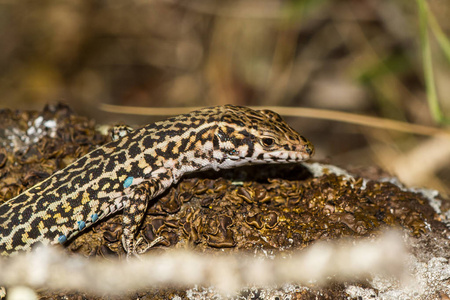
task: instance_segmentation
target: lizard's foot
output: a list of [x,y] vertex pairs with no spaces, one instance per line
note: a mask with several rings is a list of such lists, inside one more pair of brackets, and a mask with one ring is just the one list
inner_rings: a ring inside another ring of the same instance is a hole
[[160,242],[165,240],[165,238],[164,236],[160,236],[156,238],[153,241],[149,242],[146,239],[147,244],[145,248],[139,247],[140,249],[137,251],[139,255],[144,253],[148,251],[149,249],[153,247]]
[[127,243],[124,238],[122,240],[123,246],[127,254],[127,260],[132,256],[136,257],[140,260],[140,255],[148,251],[148,250],[156,245],[161,242],[165,240],[165,236],[160,236],[156,238],[153,241],[149,242],[145,238],[141,237],[136,241],[135,242],[131,241],[132,242]]
[[117,125],[110,129],[110,136],[112,141],[115,141],[126,135],[127,135],[134,130],[133,128],[127,125]]

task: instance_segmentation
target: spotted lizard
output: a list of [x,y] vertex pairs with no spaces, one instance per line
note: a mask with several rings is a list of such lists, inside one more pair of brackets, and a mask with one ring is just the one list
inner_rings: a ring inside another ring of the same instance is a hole
[[89,227],[119,210],[123,211],[123,224],[122,243],[127,255],[137,254],[136,235],[141,224],[150,201],[178,182],[183,175],[196,171],[226,169],[249,164],[282,163],[298,162],[309,159],[315,153],[312,144],[285,123],[279,115],[269,110],[254,110],[244,107],[226,105],[202,109],[154,123],[133,131],[87,154],[53,175],[0,206],[0,255],[5,256],[31,250],[35,245],[41,243],[45,245],[64,244]]

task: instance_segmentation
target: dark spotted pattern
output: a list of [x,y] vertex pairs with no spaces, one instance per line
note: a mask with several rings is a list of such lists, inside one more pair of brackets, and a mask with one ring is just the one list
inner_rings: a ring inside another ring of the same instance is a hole
[[94,223],[119,210],[123,210],[123,245],[128,254],[137,252],[134,238],[138,227],[142,221],[149,201],[160,194],[185,174],[199,170],[229,168],[247,164],[292,162],[306,160],[313,154],[313,147],[309,142],[286,124],[277,113],[269,111],[257,111],[242,107],[227,105],[199,110],[149,125],[137,130],[119,134],[116,140],[95,150],[16,197],[0,206],[0,255],[8,255],[22,251],[29,251],[35,243],[52,244],[63,243]]

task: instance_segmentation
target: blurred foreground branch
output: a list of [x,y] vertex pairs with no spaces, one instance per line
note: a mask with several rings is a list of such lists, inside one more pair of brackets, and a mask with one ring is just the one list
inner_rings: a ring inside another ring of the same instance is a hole
[[401,237],[396,233],[389,232],[376,240],[364,240],[356,242],[351,240],[336,242],[319,242],[303,251],[292,253],[288,258],[279,256],[273,259],[249,257],[241,254],[223,255],[202,254],[186,251],[170,251],[161,255],[144,255],[139,259],[135,258],[128,261],[88,259],[73,255],[69,256],[64,252],[54,248],[41,248],[31,253],[0,260],[0,284],[9,287],[26,285],[35,288],[44,287],[53,290],[71,290],[88,292],[99,295],[120,294],[138,290],[163,287],[183,287],[195,285],[212,285],[226,293],[232,293],[248,285],[268,285],[290,283],[323,285],[330,281],[344,281],[364,278],[368,275],[380,274],[401,275],[406,257]]

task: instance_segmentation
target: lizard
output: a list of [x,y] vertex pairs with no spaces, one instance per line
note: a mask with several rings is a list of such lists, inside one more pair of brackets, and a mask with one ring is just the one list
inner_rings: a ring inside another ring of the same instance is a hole
[[277,113],[269,110],[254,110],[246,107],[225,105],[202,109],[154,123],[132,131],[96,149],[0,206],[0,256],[7,256],[30,250],[37,244],[41,243],[45,245],[65,244],[81,232],[115,212],[122,210],[123,220],[122,243],[127,256],[137,254],[138,244],[135,237],[141,224],[150,201],[178,182],[183,175],[197,171],[226,169],[249,164],[280,163],[292,163],[307,160],[313,155],[314,149],[311,143],[287,124]]

